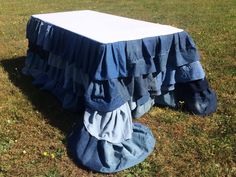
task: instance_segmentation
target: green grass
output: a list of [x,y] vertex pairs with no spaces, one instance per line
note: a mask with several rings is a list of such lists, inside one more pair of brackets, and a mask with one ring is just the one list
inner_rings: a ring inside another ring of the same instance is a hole
[[118,173],[105,176],[138,176],[204,176],[208,177],[219,176],[236,176],[236,85],[236,0],[171,0],[167,1],[159,0],[122,0],[118,1],[106,0],[50,0],[46,1],[38,0],[14,0],[8,1],[0,0],[0,176],[33,176],[38,177],[55,176],[103,176],[75,165],[67,154],[65,140],[67,134],[73,125],[74,115],[64,110],[53,96],[34,87],[30,78],[23,76],[20,71],[23,66],[27,48],[27,41],[25,37],[25,31],[27,22],[31,14],[84,9],[91,9],[153,22],[172,25],[187,30],[196,43],[201,55],[201,60],[211,86],[217,92],[218,100],[218,107],[217,112],[204,118],[165,108],[154,108],[147,114],[138,120],[151,128],[157,141],[154,152],[142,163],[134,167]]

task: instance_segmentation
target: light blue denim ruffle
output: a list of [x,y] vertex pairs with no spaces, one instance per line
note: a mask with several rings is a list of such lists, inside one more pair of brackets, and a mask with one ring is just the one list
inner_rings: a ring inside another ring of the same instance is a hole
[[121,143],[111,143],[107,141],[103,140],[99,140],[89,134],[86,130],[84,126],[75,127],[73,132],[69,135],[68,140],[68,147],[70,154],[74,160],[78,163],[83,165],[88,168],[95,171],[106,173],[112,173],[126,169],[135,165],[141,162],[153,151],[155,144],[155,139],[152,134],[149,128],[144,126],[139,123],[133,123],[133,129],[132,138],[124,141]]
[[112,143],[117,144],[115,143],[120,143],[128,139],[131,139],[133,131],[132,122],[132,117],[130,108],[127,102],[125,104],[115,110],[111,112],[100,112],[86,108],[84,115],[84,125],[87,131],[93,136],[100,140],[105,140]]

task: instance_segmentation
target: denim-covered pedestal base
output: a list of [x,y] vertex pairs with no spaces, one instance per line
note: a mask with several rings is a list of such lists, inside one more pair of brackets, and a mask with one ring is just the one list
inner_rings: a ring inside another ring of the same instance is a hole
[[99,140],[89,134],[86,130],[84,126],[76,126],[73,132],[69,135],[68,140],[68,146],[69,152],[77,163],[81,164],[90,169],[96,171],[106,173],[111,173],[123,170],[133,166],[141,162],[153,151],[155,144],[155,139],[149,129],[143,125],[138,123],[133,123],[133,130],[132,137],[120,143],[113,143],[103,140]]

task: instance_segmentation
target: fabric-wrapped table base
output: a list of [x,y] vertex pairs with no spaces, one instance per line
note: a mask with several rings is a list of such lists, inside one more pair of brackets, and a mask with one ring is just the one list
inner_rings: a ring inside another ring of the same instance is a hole
[[132,120],[131,111],[128,103],[125,103],[125,104],[113,111],[109,112],[101,112],[87,108],[86,109],[84,115],[84,125],[87,131],[93,136],[100,140],[105,140],[112,143],[119,143],[131,138],[132,136],[133,131]]
[[153,151],[155,144],[155,139],[152,134],[150,130],[146,127],[139,123],[133,123],[133,130],[132,137],[120,143],[111,143],[105,140],[99,140],[88,133],[83,125],[78,125],[68,137],[68,148],[71,155],[77,163],[81,164],[90,169],[96,171],[104,173],[111,173],[123,170],[133,166],[141,162]]
[[[52,54],[48,57],[43,57],[37,54],[29,52],[26,61],[26,67],[22,70],[26,75],[30,75],[35,79],[33,83],[37,85],[42,89],[51,91],[62,103],[63,107],[75,111],[85,108],[84,123],[81,127],[76,129],[68,138],[68,147],[71,152],[72,157],[79,163],[92,170],[107,173],[119,171],[133,166],[141,162],[152,152],[155,142],[153,135],[149,129],[139,124],[132,124],[132,118],[137,118],[148,112],[154,103],[159,104],[163,100],[164,105],[175,107],[179,102],[183,100],[187,106],[189,112],[204,115],[214,112],[216,107],[216,97],[213,91],[211,91],[207,83],[202,67],[198,61],[179,67],[172,71],[152,75],[152,74],[131,78],[113,79],[111,83],[104,81],[100,81],[94,85],[93,89],[90,89],[91,92],[100,96],[95,99],[104,99],[103,95],[118,95],[113,93],[114,89],[110,93],[96,84],[101,84],[101,86],[108,84],[107,90],[110,90],[110,85],[115,88],[119,85],[120,96],[115,96],[122,98],[122,96],[127,99],[122,105],[111,111],[103,112],[89,107],[85,103],[84,98],[93,100],[86,96],[89,90],[88,87],[93,85],[91,81],[87,78],[85,73],[81,73],[72,65],[60,65],[60,61],[56,64],[55,60],[61,61],[62,59]],[[124,82],[124,86],[119,84]],[[184,81],[183,83],[175,81]]]
[[143,161],[152,151],[155,144],[155,140],[150,130],[146,127],[137,123],[132,124],[132,114],[141,116],[149,110],[154,100],[150,98],[144,105],[138,106],[134,101],[132,105],[128,102],[111,112],[102,112],[86,108],[83,119],[84,119],[84,124],[77,127],[73,133],[69,137],[68,142],[68,147],[73,158],[79,163],[92,170],[107,173],[119,171],[133,166]]
[[154,103],[154,100],[150,98],[144,105],[138,106],[133,110],[128,102],[113,111],[109,112],[102,112],[88,108],[86,108],[83,119],[84,125],[89,134],[100,140],[105,140],[109,142],[114,144],[121,143],[124,141],[132,138],[133,128],[132,119],[132,115],[134,115],[139,116],[134,118],[142,117],[145,113],[149,111],[151,107]]
[[[205,74],[199,61],[193,62],[174,69],[168,69],[165,71],[157,73],[152,73],[135,77],[129,77],[113,79],[101,81],[97,81],[90,79],[88,75],[77,68],[75,64],[69,64],[63,60],[63,58],[50,53],[44,57],[42,50],[40,53],[34,53],[28,50],[25,66],[23,70],[23,74],[34,76],[34,84],[38,85],[43,89],[52,91],[52,93],[58,97],[62,103],[64,108],[68,108],[75,110],[84,105],[95,110],[106,112],[115,110],[126,102],[136,102],[138,107],[149,107],[154,104],[147,105],[146,103],[150,97],[154,97],[175,89],[175,84],[180,83],[186,83],[204,78]],[[139,117],[141,116],[133,114],[133,117]],[[138,108],[136,112],[138,113]]]
[[159,96],[155,97],[155,103],[159,105],[172,107],[173,108],[180,108],[180,107],[191,113],[203,116],[208,115],[216,111],[217,105],[217,98],[215,92],[209,87],[208,82],[206,78],[194,81],[185,83],[179,83],[175,84],[175,90],[166,93]]

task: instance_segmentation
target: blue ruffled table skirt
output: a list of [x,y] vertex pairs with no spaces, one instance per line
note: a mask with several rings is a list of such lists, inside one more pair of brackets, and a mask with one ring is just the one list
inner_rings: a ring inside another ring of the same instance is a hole
[[[141,124],[132,124],[132,118],[138,118],[145,114],[155,104],[173,107],[178,107],[179,101],[184,100],[189,111],[201,115],[206,115],[215,111],[216,106],[215,93],[208,87],[203,70],[199,62],[194,62],[178,68],[174,71],[167,71],[164,73],[143,75],[140,77],[130,77],[101,81],[89,82],[88,76],[84,74],[72,64],[70,65],[66,63],[60,64],[61,58],[50,53],[48,58],[42,58],[39,54],[28,51],[25,68],[23,70],[23,74],[30,75],[35,79],[33,83],[42,89],[51,91],[61,102],[63,107],[72,111],[76,111],[85,110],[83,126],[77,127],[68,138],[68,146],[73,156],[77,162],[84,165],[92,170],[107,173],[115,172],[125,169],[143,161],[153,150],[155,143],[155,139],[149,129]],[[182,76],[188,81],[176,83],[176,80],[180,82]],[[116,102],[116,99],[123,99],[120,107],[120,101]],[[99,99],[102,100],[100,104]]]
[[63,108],[73,111],[84,110],[84,115],[81,121],[68,137],[68,148],[72,156],[77,162],[92,170],[105,173],[116,172],[133,166],[141,162],[153,151],[155,144],[155,139],[150,130],[143,125],[131,122],[133,118],[138,118],[144,115],[154,105],[162,105],[176,108],[183,107],[183,101],[186,110],[192,113],[200,115],[208,115],[216,110],[216,95],[210,88],[205,77],[205,74],[199,60],[199,56],[193,41],[185,31],[169,35],[130,41],[111,43],[106,45],[87,39],[41,21],[32,17],[27,26],[27,37],[29,41],[29,45],[23,73],[34,78],[33,84],[37,85],[43,90],[49,90],[61,101]]

